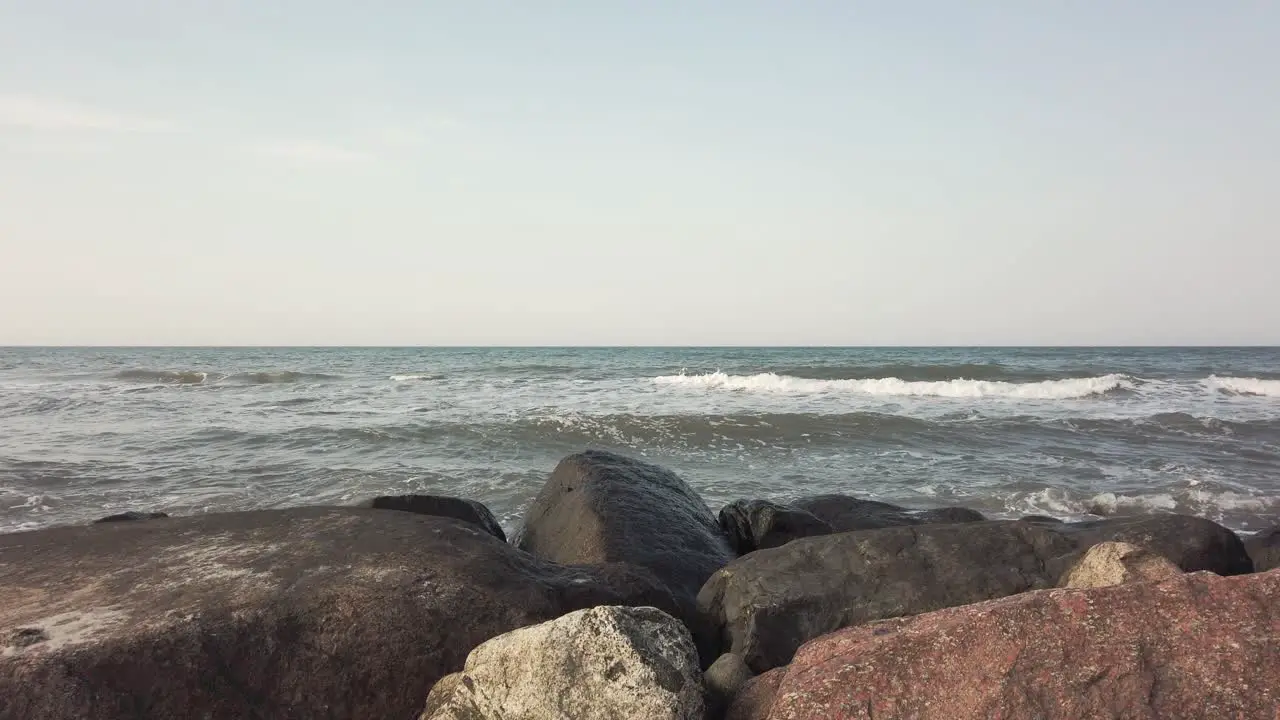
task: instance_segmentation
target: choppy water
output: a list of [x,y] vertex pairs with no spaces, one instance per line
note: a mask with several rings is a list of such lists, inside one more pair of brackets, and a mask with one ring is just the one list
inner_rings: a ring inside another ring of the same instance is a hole
[[1203,515],[1243,530],[1256,530],[1280,517],[1280,349],[66,349],[0,348],[0,532],[88,520],[122,509],[162,510],[175,514],[320,503],[347,503],[380,493],[433,492],[480,498],[510,527],[560,457],[587,446],[612,448],[669,465],[702,492],[713,507],[737,497],[779,497],[837,491],[918,506],[963,504],[997,516],[1042,513],[1071,518],[1093,513],[1176,511]]

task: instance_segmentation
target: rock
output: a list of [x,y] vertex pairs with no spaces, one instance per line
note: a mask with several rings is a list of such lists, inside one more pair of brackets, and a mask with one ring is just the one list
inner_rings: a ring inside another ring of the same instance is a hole
[[911,718],[949,720],[972,718],[1036,718],[1044,720],[1075,720],[1079,718],[1273,718],[1280,715],[1280,603],[1280,571],[1226,578],[1207,573],[1184,575],[1159,583],[1139,583],[1087,590],[1049,590],[846,629],[806,644],[783,672],[768,712],[734,715],[735,720]]
[[1262,572],[1280,568],[1280,526],[1276,526],[1243,540],[1246,549],[1254,565],[1255,572]]
[[677,620],[654,608],[598,607],[575,612],[542,624],[513,631],[484,643],[469,653],[464,670],[437,685],[428,698],[421,720],[610,720],[616,718],[643,718],[657,720],[704,720],[703,689],[696,650],[687,629]]
[[1029,515],[1018,519],[1023,522],[1039,523],[1044,524],[1063,524],[1062,520],[1057,518],[1041,515]]
[[415,718],[436,679],[461,669],[468,651],[496,635],[596,605],[675,605],[669,593],[643,570],[615,564],[588,568],[565,567],[529,556],[472,525],[444,518],[357,508],[298,508],[56,528],[0,536],[0,643],[0,711],[0,720],[156,718]]
[[1141,547],[1170,560],[1186,572],[1209,571],[1224,576],[1253,572],[1253,564],[1241,540],[1230,530],[1204,518],[1171,514],[1154,515],[1113,518],[1095,521],[1049,526],[1071,537],[1081,550],[1102,542],[1123,542]]
[[721,642],[727,651],[741,655],[754,672],[762,672],[786,664],[802,643],[839,628],[879,619],[919,613],[1054,586],[1075,546],[1070,539],[1048,527],[1008,521],[938,525],[918,525],[807,538],[744,556],[712,575],[697,598],[708,623],[721,630]]
[[379,496],[362,504],[361,507],[401,511],[433,516],[452,518],[473,524],[505,542],[507,536],[489,509],[478,501],[446,496],[410,494],[397,496]]
[[123,513],[115,514],[104,517],[94,521],[95,524],[102,523],[137,521],[167,518],[168,514],[161,512],[149,512],[129,511]]
[[1105,542],[1093,546],[1083,553],[1082,558],[1065,573],[1059,583],[1060,588],[1090,588],[1107,587],[1132,582],[1159,581],[1182,575],[1181,569],[1170,561],[1145,549],[1127,543]]
[[711,716],[716,717],[720,716],[740,690],[754,675],[743,659],[735,654],[727,653],[720,656],[704,673],[704,683],[707,693],[708,703],[712,711]]
[[768,717],[778,689],[786,674],[786,668],[776,668],[753,678],[744,685],[732,701],[725,715],[725,720],[762,720]]
[[982,514],[969,509],[956,507],[914,511],[897,505],[836,494],[828,494],[802,498],[791,503],[793,507],[806,511],[830,525],[836,533],[914,525],[942,523],[976,522],[986,520]]
[[776,547],[802,537],[831,534],[833,530],[829,524],[806,511],[765,500],[737,500],[725,506],[719,513],[719,524],[734,551],[740,556],[759,549]]
[[547,560],[574,565],[616,562],[628,563],[650,571],[669,589],[679,606],[675,615],[692,630],[702,661],[708,665],[719,653],[714,633],[703,625],[694,602],[700,588],[709,576],[735,557],[707,505],[681,478],[663,468],[608,452],[588,451],[562,459],[527,512],[525,524],[515,543],[522,549]]

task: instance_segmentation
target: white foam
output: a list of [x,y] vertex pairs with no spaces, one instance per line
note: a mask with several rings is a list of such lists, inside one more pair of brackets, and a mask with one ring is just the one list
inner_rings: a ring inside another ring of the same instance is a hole
[[388,379],[394,382],[407,382],[433,380],[437,376],[424,374],[398,374],[394,375],[391,375]]
[[1280,397],[1280,380],[1245,377],[1220,377],[1212,375],[1203,382],[1211,389],[1223,391],[1237,394],[1276,397]]
[[957,398],[1067,399],[1088,397],[1120,388],[1133,388],[1132,379],[1121,374],[1021,383],[961,379],[941,381],[906,381],[896,378],[819,380],[766,373],[751,375],[732,375],[720,372],[697,375],[684,374],[655,377],[652,382],[660,385],[712,390],[725,390],[751,393],[810,394],[851,393],[884,396],[927,396]]

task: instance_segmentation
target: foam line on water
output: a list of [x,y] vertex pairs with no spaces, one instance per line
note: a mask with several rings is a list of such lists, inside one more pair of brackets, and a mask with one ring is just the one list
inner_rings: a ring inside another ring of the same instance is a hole
[[880,396],[926,396],[960,398],[1071,399],[1103,394],[1118,389],[1133,389],[1133,379],[1121,374],[1020,383],[963,379],[932,381],[907,381],[897,378],[819,380],[767,373],[748,375],[733,375],[720,372],[694,375],[681,374],[655,377],[652,381],[658,385],[685,388],[760,393],[808,395],[850,393]]

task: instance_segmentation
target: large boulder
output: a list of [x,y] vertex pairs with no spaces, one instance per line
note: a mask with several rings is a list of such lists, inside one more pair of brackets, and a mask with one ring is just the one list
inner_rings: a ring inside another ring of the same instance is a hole
[[1102,542],[1122,542],[1144,548],[1173,562],[1186,572],[1209,571],[1224,576],[1253,572],[1253,564],[1243,543],[1232,531],[1210,520],[1192,516],[1169,514],[1156,514],[1047,526],[1066,534],[1082,550]]
[[1262,572],[1280,568],[1280,525],[1251,536],[1244,540],[1245,548],[1252,560],[1256,572]]
[[826,494],[801,498],[791,503],[792,507],[808,512],[830,525],[836,533],[926,524],[974,522],[982,521],[986,518],[977,511],[960,507],[950,507],[922,510],[911,510],[898,505],[837,494]]
[[505,533],[489,509],[483,504],[477,501],[455,497],[417,494],[394,496],[378,496],[360,505],[372,509],[393,510],[440,517],[447,517],[471,523],[483,529],[501,540],[506,541]]
[[645,571],[618,564],[574,569],[529,556],[470,524],[446,518],[354,508],[298,508],[59,528],[0,535],[0,599],[0,654],[0,720],[212,717],[217,718],[415,718],[436,679],[461,669],[469,650],[496,635],[595,605],[674,605],[671,595]]
[[704,664],[710,664],[719,654],[714,632],[703,626],[696,609],[696,594],[710,575],[735,557],[710,510],[699,496],[672,471],[605,451],[587,451],[562,459],[526,513],[525,525],[514,542],[522,549],[542,558],[565,564],[626,563],[650,570],[671,592],[680,607],[676,614],[692,631]]
[[722,646],[741,656],[756,673],[788,663],[796,649],[804,642],[837,629],[874,620],[918,613],[1054,586],[1075,546],[1069,538],[1049,528],[1019,521],[918,525],[807,538],[744,556],[711,576],[697,600],[709,623],[720,629]]
[[723,507],[718,515],[719,524],[734,551],[740,556],[756,550],[776,547],[802,537],[831,534],[835,531],[829,524],[806,511],[766,500],[737,500]]
[[1115,542],[1103,542],[1089,548],[1075,564],[1065,572],[1058,585],[1065,588],[1088,588],[1107,587],[1132,582],[1160,581],[1182,574],[1182,570],[1169,560],[1150,551],[1127,543]]
[[754,701],[729,716],[737,720],[912,718],[946,720],[1005,718],[1072,720],[1081,718],[1275,718],[1280,714],[1280,571],[1225,579],[1207,572],[1184,575],[1159,583],[1140,583],[1088,590],[1050,590],[846,629],[810,642],[799,651],[789,667],[751,681],[742,693]]
[[569,614],[555,620],[502,635],[475,648],[467,658],[464,670],[443,680],[432,690],[420,720],[611,720],[617,718],[643,718],[655,720],[704,720],[703,688],[696,649],[686,628],[672,617],[654,608],[598,607]]

